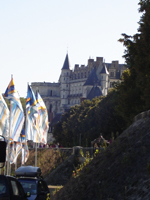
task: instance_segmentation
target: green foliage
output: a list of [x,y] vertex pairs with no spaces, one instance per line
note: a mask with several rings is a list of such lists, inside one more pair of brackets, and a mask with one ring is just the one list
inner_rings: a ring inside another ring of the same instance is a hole
[[57,141],[61,143],[64,146],[76,146],[80,145],[85,147],[87,146],[91,146],[91,141],[98,137],[99,137],[100,133],[102,133],[105,138],[109,140],[111,137],[112,130],[114,133],[118,132],[118,135],[122,132],[125,126],[125,124],[123,118],[117,113],[116,108],[118,104],[117,101],[117,92],[113,89],[106,97],[102,97],[96,98],[91,101],[87,100],[83,101],[80,106],[76,106],[72,107],[69,111],[62,116],[61,122],[57,123],[54,127],[54,135]]
[[22,97],[20,97],[20,100],[25,114],[26,110],[26,99]]
[[150,44],[150,1],[148,0],[140,0],[139,4],[140,6],[139,12],[142,12],[143,14],[140,19],[139,24],[138,33],[132,36],[129,36],[125,34],[121,34],[124,38],[119,40],[126,47],[124,57],[129,68],[128,71],[124,72],[123,77],[123,81],[117,88],[120,94],[118,110],[123,118],[125,119],[128,124],[130,124],[132,120],[135,115],[146,110],[150,109],[150,103],[149,105],[150,99]]
[[10,103],[8,99],[4,98],[5,101],[8,107],[9,109],[10,107]]
[[[81,171],[84,169],[87,174],[89,171],[89,167],[87,166],[93,159],[93,157],[90,157],[90,155],[88,151],[87,150],[85,158],[85,162],[83,162],[83,163],[78,165],[73,172],[72,176],[75,178],[81,175],[83,176],[84,174],[85,173]],[[84,158],[84,154],[81,148],[80,152],[81,156],[83,156]]]

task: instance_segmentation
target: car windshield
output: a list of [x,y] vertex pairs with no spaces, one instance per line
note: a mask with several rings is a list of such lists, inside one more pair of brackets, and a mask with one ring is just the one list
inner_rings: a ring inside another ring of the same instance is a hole
[[34,180],[20,179],[19,180],[19,181],[23,187],[23,188],[25,192],[26,194],[26,192],[30,192],[31,195],[36,195],[37,193],[37,189],[36,180],[32,179]]
[[5,180],[0,180],[0,194],[2,194],[6,193],[6,184]]

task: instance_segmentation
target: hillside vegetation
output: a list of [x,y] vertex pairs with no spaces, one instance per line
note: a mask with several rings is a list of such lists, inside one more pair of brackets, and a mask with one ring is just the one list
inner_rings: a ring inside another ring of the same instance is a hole
[[53,200],[75,200],[79,199],[86,200],[146,200],[150,199],[150,111],[148,117],[141,119],[134,123],[126,130],[114,141],[102,152],[87,165],[82,171],[80,175],[76,178],[71,178],[65,186],[50,199]]
[[[42,149],[38,149],[37,154],[37,166],[41,168],[43,178],[44,178],[48,175],[58,166],[63,162],[71,155],[72,151],[61,151],[53,149],[41,148]],[[28,165],[35,166],[35,149],[30,149],[29,156],[29,157],[26,163],[26,167]],[[17,162],[17,168],[21,166],[21,153],[18,157]],[[11,172],[13,172],[10,174],[14,175],[15,167],[14,163],[13,165],[12,163],[12,168]]]
[[76,178],[71,178],[69,182],[51,199],[53,200],[62,199],[76,200],[74,199],[99,200],[145,200],[150,199],[150,147],[149,143],[150,139],[150,115],[148,114],[146,118],[143,118],[132,124],[134,116],[150,109],[150,0],[139,0],[139,11],[142,14],[138,24],[139,24],[138,32],[132,36],[123,33],[122,38],[118,40],[125,46],[124,56],[128,69],[123,73],[121,83],[114,83],[114,89],[105,97],[96,98],[91,101],[83,101],[80,106],[76,106],[72,108],[66,113],[62,117],[61,121],[54,126],[54,135],[57,141],[59,141],[65,146],[81,145],[86,146],[90,144],[91,140],[99,136],[100,132],[108,140],[115,137],[115,141],[103,152],[93,159],[91,163],[83,169],[81,175]]

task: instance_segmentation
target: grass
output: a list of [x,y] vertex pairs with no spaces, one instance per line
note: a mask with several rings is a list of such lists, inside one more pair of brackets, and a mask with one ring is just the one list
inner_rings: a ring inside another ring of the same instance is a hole
[[[71,155],[71,152],[67,151],[59,151],[59,149],[55,150],[56,149],[51,149],[41,148],[43,149],[38,149],[37,154],[37,166],[41,168],[43,178],[44,178],[58,166]],[[26,167],[28,165],[35,166],[35,150],[33,149],[31,149],[29,155],[29,157],[26,163],[25,162]],[[17,162],[17,168],[21,166],[21,153],[18,157]],[[15,166],[16,165],[12,164],[11,169],[11,175],[15,175]]]

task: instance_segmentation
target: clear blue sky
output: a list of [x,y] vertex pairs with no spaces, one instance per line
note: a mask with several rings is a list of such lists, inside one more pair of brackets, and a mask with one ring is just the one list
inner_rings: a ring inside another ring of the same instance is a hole
[[104,57],[105,62],[110,62],[113,60],[119,60],[119,63],[124,63],[122,56],[124,53],[124,48],[122,44],[117,41],[121,38],[121,34],[124,33],[131,35],[137,33],[138,23],[141,14],[138,11],[139,5],[138,7],[139,0],[85,0],[0,0],[0,67],[1,71],[0,82],[0,91],[4,93],[11,79],[11,73],[13,76],[16,87],[21,97],[26,97],[27,87],[27,83],[36,82],[56,82],[58,81],[67,51],[67,49],[72,70],[75,64],[86,64],[89,57],[96,59],[96,57]]

